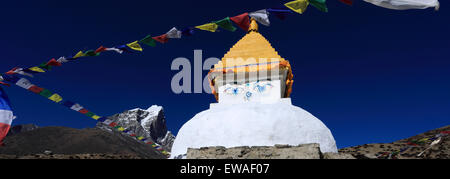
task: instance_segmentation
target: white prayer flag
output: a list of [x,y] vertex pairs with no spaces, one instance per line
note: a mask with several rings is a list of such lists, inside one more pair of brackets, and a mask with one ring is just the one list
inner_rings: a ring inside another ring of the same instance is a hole
[[31,84],[31,82],[24,78],[19,79],[16,83],[16,85],[26,89],[28,90],[33,84]]
[[70,109],[77,111],[79,111],[84,108],[82,106],[78,104],[74,104]]
[[438,0],[363,0],[365,1],[381,7],[397,10],[417,9],[427,9],[425,8],[435,7],[436,10],[438,10],[440,5]]
[[249,13],[249,16],[253,18],[258,22],[266,26],[269,26],[270,24],[269,18],[268,15],[269,14],[266,9],[262,9],[264,10],[260,10],[253,12]]
[[182,32],[176,29],[176,27],[174,27],[166,33],[168,38],[181,38]]

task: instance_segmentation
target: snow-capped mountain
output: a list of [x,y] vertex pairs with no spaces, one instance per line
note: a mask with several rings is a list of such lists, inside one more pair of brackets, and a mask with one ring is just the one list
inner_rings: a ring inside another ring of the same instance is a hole
[[[138,108],[130,110],[125,111],[121,113],[108,117],[119,125],[123,127],[128,130],[130,130],[139,136],[150,138],[155,142],[161,145],[166,150],[170,151],[175,137],[171,132],[167,130],[166,122],[162,106],[153,105],[146,110]],[[96,127],[106,130],[111,130],[107,126],[102,123],[98,123]]]

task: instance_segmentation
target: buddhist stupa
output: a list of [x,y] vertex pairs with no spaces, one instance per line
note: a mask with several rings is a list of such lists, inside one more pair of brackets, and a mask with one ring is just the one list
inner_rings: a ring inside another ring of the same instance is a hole
[[299,107],[293,106],[289,97],[292,90],[293,76],[290,63],[279,55],[267,40],[258,31],[258,24],[252,18],[248,33],[232,47],[211,70],[209,74],[210,85],[213,93],[218,102],[210,104],[210,109],[200,112],[182,126],[174,142],[171,153],[171,158],[176,158],[185,154],[188,148],[196,148],[216,146],[232,147],[243,146],[272,146],[279,144],[297,145],[311,143],[319,143],[322,152],[337,152],[335,141],[329,129],[318,119],[311,114]]

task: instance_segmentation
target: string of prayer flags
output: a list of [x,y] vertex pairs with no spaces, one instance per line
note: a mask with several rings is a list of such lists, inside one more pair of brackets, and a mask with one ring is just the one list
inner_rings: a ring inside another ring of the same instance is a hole
[[226,18],[213,22],[216,24],[221,28],[226,30],[234,32],[235,30],[236,32],[236,28],[233,26],[232,22],[229,17],[226,17]]
[[218,26],[217,24],[213,23],[206,23],[208,24],[198,25],[200,26],[195,26],[195,28],[196,28],[207,31],[214,32],[217,30]]
[[298,13],[301,14],[306,11],[307,8],[309,4],[309,1],[307,0],[294,0],[296,1],[292,1],[284,4],[285,6],[293,11]]
[[167,34],[164,34],[156,37],[152,37],[153,39],[161,43],[167,43],[169,39],[167,36]]
[[323,12],[328,12],[328,9],[326,5],[326,0],[309,0],[310,4],[316,8]]
[[26,76],[33,77],[33,75],[29,73],[24,72],[23,69],[24,68],[20,68],[16,67],[5,73],[6,74],[11,75],[16,74],[18,74]]
[[238,26],[245,31],[248,31],[250,23],[249,15],[248,13],[244,13],[242,14],[237,16],[231,17],[230,18],[231,22],[232,21]]
[[257,22],[266,26],[270,26],[270,23],[268,15],[269,15],[269,14],[266,9],[261,9],[263,10],[259,10],[254,12],[249,13],[249,16],[257,21]]
[[167,34],[167,38],[181,38],[182,34],[181,30],[180,32],[176,27],[173,27],[173,28],[169,30],[166,34]]
[[438,0],[363,0],[366,2],[382,7],[390,9],[399,10],[418,9],[424,9],[429,8],[434,6],[435,10],[439,10],[440,4]]
[[343,3],[351,6],[352,4],[353,6],[353,0],[338,0]]
[[153,47],[157,46],[156,45],[156,41],[149,35],[147,35],[147,36],[140,40],[139,43],[143,44]]
[[128,47],[134,50],[139,51],[143,51],[142,47],[139,45],[138,41],[133,41],[135,42],[132,42],[126,45],[128,46]]

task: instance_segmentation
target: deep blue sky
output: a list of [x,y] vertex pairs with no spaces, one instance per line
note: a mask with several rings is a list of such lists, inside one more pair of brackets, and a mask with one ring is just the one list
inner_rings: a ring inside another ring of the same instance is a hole
[[[323,121],[332,131],[339,148],[367,143],[390,142],[449,124],[450,116],[450,17],[447,1],[441,1],[441,10],[436,13],[433,9],[400,11],[385,9],[358,0],[352,8],[335,0],[328,0],[329,13],[323,13],[310,6],[304,15],[294,14],[283,21],[271,16],[272,27],[260,27],[260,31],[278,51],[281,56],[290,61],[294,74],[294,83],[292,97],[293,104],[302,107]],[[197,25],[251,11],[278,6],[280,1],[274,0],[182,1],[94,1],[90,0],[64,1],[4,1],[0,7],[0,48],[0,70],[4,72],[15,66],[30,67],[60,56],[74,55],[79,50],[95,49],[101,45],[108,46],[119,45],[137,40],[148,34],[161,35],[174,26],[180,28]],[[169,70],[172,60],[178,57],[185,57],[193,60],[193,49],[202,49],[204,58],[213,57],[221,58],[245,33],[241,30],[234,32],[223,31],[216,33],[197,31],[195,35],[152,48],[147,46],[143,53],[125,54],[105,53],[98,57],[87,58],[65,64],[30,80],[34,83],[49,89],[83,105],[97,114],[107,116],[137,107],[146,108],[153,104],[162,105],[165,109],[169,130],[176,133],[182,125],[197,113],[208,108],[210,102],[216,102],[212,94],[174,94],[170,87],[171,77],[178,72]],[[42,126],[63,126],[79,128],[94,127],[95,121],[18,87],[5,88],[10,98],[17,117],[13,124],[33,123]]]

